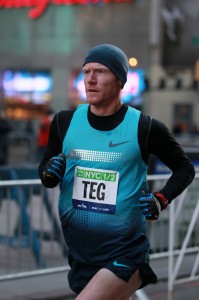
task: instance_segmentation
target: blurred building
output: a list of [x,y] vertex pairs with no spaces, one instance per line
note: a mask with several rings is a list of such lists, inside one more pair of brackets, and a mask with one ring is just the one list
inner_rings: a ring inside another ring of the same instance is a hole
[[[31,1],[21,1],[11,0],[8,5],[1,3],[0,10],[0,109],[6,110],[8,117],[15,120],[37,120],[43,113],[48,105],[56,111],[73,107],[84,101],[74,83],[80,72],[83,58],[90,47],[103,43],[112,43],[122,48],[130,58],[135,58],[138,63],[131,67],[132,70],[141,70],[144,75],[145,91],[141,90],[140,94],[127,99],[128,104],[136,107],[166,123],[170,129],[174,128],[177,119],[183,118],[184,128],[199,127],[199,102],[198,77],[195,67],[199,58],[198,9],[198,0],[166,0],[130,0],[110,1],[106,0],[94,1],[67,1],[38,1],[38,7]],[[179,112],[186,110],[187,115],[182,117]]]

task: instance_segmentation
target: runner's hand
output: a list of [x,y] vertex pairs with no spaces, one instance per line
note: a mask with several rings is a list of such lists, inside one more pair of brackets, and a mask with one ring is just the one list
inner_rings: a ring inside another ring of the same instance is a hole
[[140,198],[140,209],[143,213],[147,221],[153,221],[157,220],[159,216],[162,209],[161,210],[161,205],[159,201],[154,195],[155,194],[150,193],[146,193],[143,197]]
[[57,156],[52,157],[47,163],[45,167],[45,169],[43,173],[43,177],[45,178],[46,181],[49,177],[49,179],[53,179],[58,183],[63,179],[65,171],[66,165],[66,158],[65,154],[62,153]]

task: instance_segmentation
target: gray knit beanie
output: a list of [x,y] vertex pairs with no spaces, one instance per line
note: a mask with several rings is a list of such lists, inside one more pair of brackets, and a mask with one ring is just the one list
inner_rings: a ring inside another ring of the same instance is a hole
[[121,86],[123,87],[127,80],[127,75],[129,66],[127,57],[123,51],[119,48],[113,45],[109,44],[103,44],[95,47],[90,50],[87,54],[84,61],[83,66],[88,63],[91,62],[95,62],[100,63],[104,65],[110,69],[121,81],[123,85]]

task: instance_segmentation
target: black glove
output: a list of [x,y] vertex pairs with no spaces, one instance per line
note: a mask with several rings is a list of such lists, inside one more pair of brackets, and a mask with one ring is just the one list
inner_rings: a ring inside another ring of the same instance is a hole
[[149,193],[145,193],[143,197],[140,198],[140,209],[143,213],[147,221],[153,221],[158,219],[161,211],[167,207],[168,203],[168,201],[162,194],[158,193],[153,193],[155,194]]
[[53,185],[54,186],[60,182],[63,179],[65,171],[66,165],[66,158],[65,154],[62,153],[57,156],[52,157],[47,163],[44,170],[43,175],[43,179],[47,182],[48,180],[50,184],[50,181]]

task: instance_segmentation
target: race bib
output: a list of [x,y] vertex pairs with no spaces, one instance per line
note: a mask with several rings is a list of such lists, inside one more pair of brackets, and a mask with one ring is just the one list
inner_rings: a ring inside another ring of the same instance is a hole
[[115,171],[98,169],[86,168],[81,167],[77,166],[75,169],[74,183],[73,192],[73,206],[78,209],[96,212],[101,213],[106,213],[111,214],[115,213],[116,207],[116,202],[118,185],[119,173]]

